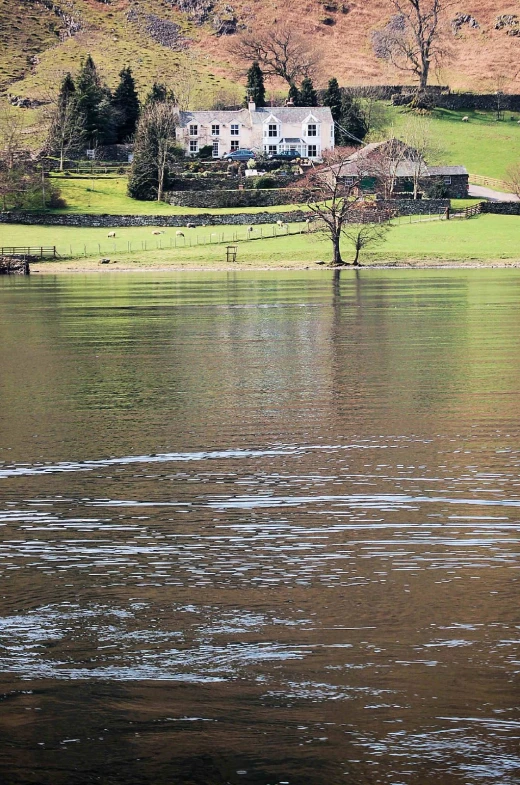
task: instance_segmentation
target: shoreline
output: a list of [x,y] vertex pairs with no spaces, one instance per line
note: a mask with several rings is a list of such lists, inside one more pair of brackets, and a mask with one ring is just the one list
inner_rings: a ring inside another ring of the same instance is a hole
[[327,264],[321,264],[293,261],[277,261],[270,265],[249,263],[218,264],[168,263],[144,264],[140,262],[127,262],[116,260],[108,264],[100,264],[99,261],[75,260],[56,262],[35,262],[30,272],[36,275],[111,273],[126,273],[135,272],[149,273],[180,272],[271,272],[292,270],[297,271],[320,271],[389,270],[470,269],[520,269],[520,263],[520,259],[456,260],[416,259],[382,262],[369,261],[358,266],[348,265],[337,267]]

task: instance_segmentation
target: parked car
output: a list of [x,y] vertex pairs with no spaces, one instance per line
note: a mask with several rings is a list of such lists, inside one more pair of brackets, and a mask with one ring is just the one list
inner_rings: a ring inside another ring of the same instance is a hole
[[301,158],[301,154],[294,150],[288,150],[275,153],[272,153],[268,156],[270,160],[291,161],[295,161]]
[[256,154],[250,149],[245,148],[241,148],[234,151],[225,154],[223,157],[226,161],[248,161],[256,158]]

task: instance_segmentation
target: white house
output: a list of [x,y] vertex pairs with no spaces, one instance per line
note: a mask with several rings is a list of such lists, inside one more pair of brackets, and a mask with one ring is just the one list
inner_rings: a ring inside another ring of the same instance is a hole
[[195,155],[202,147],[212,144],[214,158],[221,158],[227,153],[240,148],[246,148],[267,154],[289,150],[295,150],[305,157],[312,159],[320,159],[324,151],[334,149],[334,124],[329,107],[298,107],[290,106],[257,108],[254,102],[250,102],[247,108],[234,111],[179,111],[178,137],[188,155]]

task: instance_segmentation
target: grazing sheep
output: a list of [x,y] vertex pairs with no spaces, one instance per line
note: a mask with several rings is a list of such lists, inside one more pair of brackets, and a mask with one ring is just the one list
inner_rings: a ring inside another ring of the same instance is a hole
[[115,231],[113,232],[108,233],[107,237],[110,238],[114,238],[116,237],[116,233]]
[[154,230],[153,232],[152,230],[152,235],[159,235],[164,234],[164,231],[162,231]]
[[253,226],[249,226],[247,230],[248,233],[250,233],[254,231],[254,227]]
[[277,226],[282,227],[284,226],[284,222],[280,220],[279,220],[276,222]]
[[179,237],[183,237],[184,239],[184,233],[180,231],[176,231],[176,236]]
[[462,118],[462,122],[469,122],[469,116],[465,116]]

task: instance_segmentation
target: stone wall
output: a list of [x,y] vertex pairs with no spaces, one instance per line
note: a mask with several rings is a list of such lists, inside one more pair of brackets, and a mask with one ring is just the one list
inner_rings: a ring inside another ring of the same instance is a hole
[[165,201],[175,206],[206,209],[229,208],[258,207],[274,206],[299,203],[304,201],[304,193],[302,189],[286,188],[284,189],[255,189],[208,191],[172,191],[165,194]]
[[[491,111],[495,112],[497,109],[497,97],[495,93],[487,94],[478,94],[477,93],[439,93],[431,95],[434,105],[439,108],[455,111],[471,111],[475,110],[484,111]],[[500,99],[500,106],[503,112],[520,112],[520,94],[503,94]],[[392,103],[395,105],[405,105],[409,103],[411,97],[409,93],[400,92],[392,95]]]
[[520,216],[520,202],[482,202],[481,213],[488,213],[504,215],[511,215]]
[[[29,225],[63,226],[89,228],[148,227],[184,227],[189,223],[198,226],[272,224],[278,221],[296,223],[305,221],[309,216],[308,212],[301,210],[291,210],[289,211],[249,213],[228,213],[215,215],[210,213],[166,215],[128,215],[35,213],[18,211],[8,212],[0,212],[0,224],[15,223]],[[429,200],[394,200],[377,202],[378,209],[396,211],[403,215],[427,214],[444,212],[449,203],[449,199],[433,199]]]

